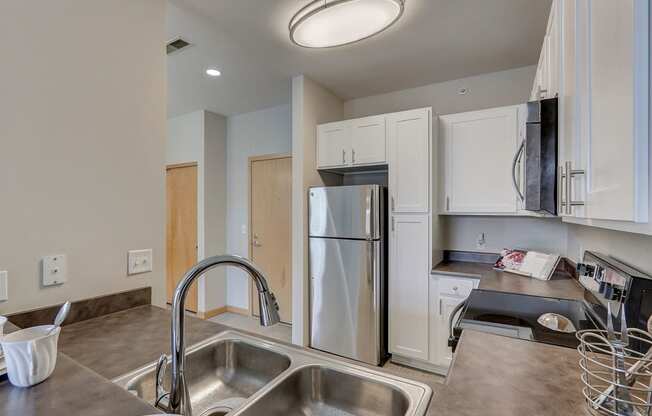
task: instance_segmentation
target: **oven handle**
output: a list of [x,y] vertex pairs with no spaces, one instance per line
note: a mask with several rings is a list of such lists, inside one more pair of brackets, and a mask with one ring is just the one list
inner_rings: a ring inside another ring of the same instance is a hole
[[454,334],[455,320],[456,315],[466,306],[468,299],[467,298],[454,307],[452,311],[449,318],[449,331],[448,346],[452,348],[454,352],[457,343],[457,340]]

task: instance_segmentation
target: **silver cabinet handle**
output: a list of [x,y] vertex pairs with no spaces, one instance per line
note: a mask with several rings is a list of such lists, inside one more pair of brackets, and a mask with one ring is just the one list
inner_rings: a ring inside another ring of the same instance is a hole
[[346,162],[346,151],[344,148],[342,151],[342,163],[345,164]]
[[520,187],[517,178],[517,166],[519,163],[525,148],[525,140],[522,141],[513,159],[512,164],[512,183],[515,191],[517,195],[521,202],[525,202],[524,196],[520,189]]
[[394,212],[395,210],[395,199],[393,195],[391,197],[391,211]]
[[392,216],[391,227],[392,232],[396,231],[395,230],[395,218],[393,217]]
[[450,211],[450,198],[448,195],[446,198],[446,211]]
[[572,162],[567,160],[561,170],[561,181],[564,187],[563,197],[560,202],[561,207],[564,208],[565,215],[572,215],[572,206],[581,206],[585,205],[584,201],[577,201],[572,199],[573,194],[572,191],[572,179],[576,176],[585,174],[585,170],[572,169]]
[[442,316],[443,314],[443,302],[441,298],[439,300],[439,315]]
[[352,162],[354,165],[355,161],[355,149],[352,149]]

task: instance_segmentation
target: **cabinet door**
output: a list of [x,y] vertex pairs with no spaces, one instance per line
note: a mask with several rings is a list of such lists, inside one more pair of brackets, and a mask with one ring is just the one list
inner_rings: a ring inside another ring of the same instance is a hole
[[387,135],[389,143],[390,160],[389,165],[389,179],[390,209],[396,213],[428,213],[430,208],[430,175],[431,109],[419,109],[415,110],[392,114],[387,116]]
[[[649,91],[648,85],[649,67],[648,28],[649,6],[647,0],[599,1],[578,0],[571,2],[562,2],[563,39],[564,49],[560,127],[562,133],[560,145],[560,166],[571,163],[571,169],[586,172],[571,178],[569,192],[572,200],[584,202],[584,206],[577,206],[563,210],[567,221],[614,228],[614,222],[621,221],[622,225],[639,222],[644,223],[649,220],[648,125]],[[562,195],[567,195],[567,182],[561,185]]]
[[350,145],[351,141],[350,130],[350,126],[349,122],[337,122],[320,125],[317,128],[317,168],[327,168],[347,166],[350,162]]
[[648,75],[648,6],[646,0],[627,0],[615,2],[603,0],[588,2],[589,22],[589,95],[590,105],[588,159],[586,185],[586,217],[600,219],[648,222]]
[[428,215],[393,215],[391,220],[389,277],[388,281],[389,315],[389,351],[404,357],[424,360],[428,360],[429,334],[428,292],[430,254],[429,239],[430,228]]
[[386,164],[386,136],[385,115],[351,120],[352,165],[361,165]]
[[443,366],[450,366],[452,359],[452,349],[448,346],[449,324],[450,318],[453,311],[458,305],[465,300],[462,298],[443,295],[439,295],[439,301],[440,335],[438,338],[438,350],[440,355],[438,363]]
[[440,117],[444,148],[444,213],[476,213],[516,215],[517,211],[517,199],[513,184],[512,161],[518,148],[519,134],[519,106],[511,106],[471,112],[448,115]]

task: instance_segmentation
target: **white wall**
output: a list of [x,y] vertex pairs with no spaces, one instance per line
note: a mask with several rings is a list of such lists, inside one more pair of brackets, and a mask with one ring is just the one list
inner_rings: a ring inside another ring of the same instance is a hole
[[[228,117],[227,150],[228,193],[227,222],[227,251],[231,254],[236,254],[248,257],[249,168],[248,163],[249,157],[253,156],[277,153],[289,153],[291,146],[290,111],[290,105],[283,105],[259,111]],[[227,291],[227,305],[245,309],[249,307],[248,279],[242,271],[230,267],[227,271],[228,280]]]
[[[227,217],[227,119],[220,115],[206,111],[204,115],[204,164],[205,242],[204,255],[207,257],[226,253]],[[222,267],[211,270],[206,274],[203,281],[203,311],[211,311],[227,305],[227,291],[226,268]]]
[[[537,67],[529,66],[456,80],[347,101],[344,105],[345,117],[352,118],[405,110],[432,105],[434,114],[448,114],[527,102]],[[477,236],[484,232],[487,243],[485,251],[495,252],[505,247],[528,247],[565,254],[566,246],[566,227],[557,220],[544,220],[536,218],[440,216],[440,225],[443,232],[441,244],[443,249],[479,251],[476,245]],[[461,88],[466,88],[467,92],[464,96],[458,93]],[[436,120],[433,121],[433,129],[436,133]],[[533,236],[532,229],[537,229],[537,235]],[[435,175],[439,174],[437,167],[434,168]]]
[[[14,40],[3,45],[0,74],[0,269],[9,271],[9,301],[0,303],[2,314],[146,286],[152,286],[154,304],[164,303],[164,276],[165,190],[164,186],[166,93],[165,56],[165,2],[155,0],[15,1],[3,1],[0,16],[0,38]],[[39,260],[43,255],[67,253],[69,270],[67,284],[50,287],[40,287]],[[153,248],[154,272],[127,277],[127,249]]]
[[308,345],[309,340],[308,277],[307,198],[307,191],[310,186],[328,185],[329,177],[321,177],[315,169],[316,145],[316,125],[343,119],[344,113],[343,102],[328,90],[306,77],[302,75],[292,78],[292,169],[293,173],[292,196],[292,292],[293,309],[292,342],[299,345]]
[[[227,202],[226,185],[227,180],[226,161],[226,119],[222,116],[203,110],[168,119],[168,133],[166,143],[166,163],[171,164],[197,162],[197,228],[198,260],[213,255],[225,253],[226,247],[226,206]],[[210,270],[198,283],[198,308],[201,313],[225,306],[227,289],[225,268]]]

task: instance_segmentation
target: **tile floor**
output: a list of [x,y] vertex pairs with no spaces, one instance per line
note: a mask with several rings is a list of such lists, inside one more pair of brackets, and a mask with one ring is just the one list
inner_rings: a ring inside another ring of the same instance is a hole
[[[225,313],[209,319],[211,321],[242,330],[286,342],[291,342],[291,325],[280,324],[270,327],[261,327],[256,318],[233,313]],[[425,383],[431,387],[436,394],[443,386],[444,377],[427,372],[395,364],[388,361],[384,364],[383,369],[392,374]]]

